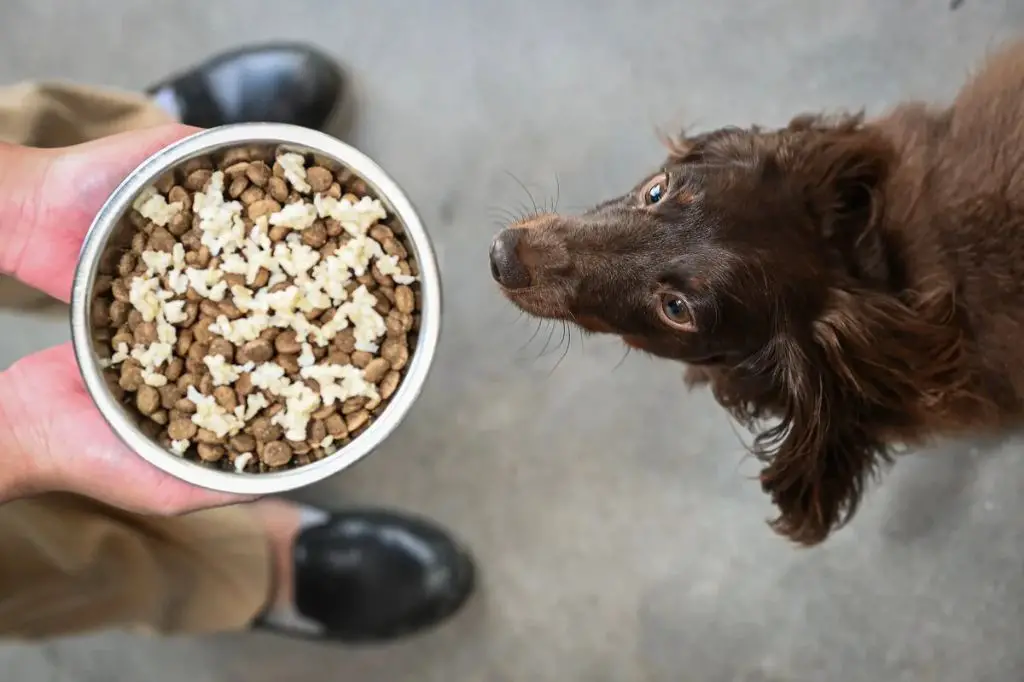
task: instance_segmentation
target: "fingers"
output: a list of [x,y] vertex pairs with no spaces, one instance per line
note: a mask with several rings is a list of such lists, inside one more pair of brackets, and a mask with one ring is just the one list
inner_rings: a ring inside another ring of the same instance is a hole
[[39,149],[0,144],[0,274],[13,275],[27,284],[65,301],[69,299],[75,265],[83,239],[94,217],[113,189],[140,163],[151,154],[172,142],[194,133],[197,129],[177,124],[124,133],[63,149]]
[[120,508],[144,514],[171,515],[199,509],[247,501],[253,498],[215,492],[189,485],[159,470],[129,450],[110,430],[89,397],[81,380],[71,347],[66,344],[27,357],[0,374],[0,458],[4,458],[0,470],[6,478],[0,477],[0,503],[18,495],[59,490],[78,493]]

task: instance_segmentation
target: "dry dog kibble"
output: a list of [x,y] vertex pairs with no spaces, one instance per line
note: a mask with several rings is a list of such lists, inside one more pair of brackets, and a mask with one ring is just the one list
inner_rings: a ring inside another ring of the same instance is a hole
[[265,153],[254,147],[239,147],[211,157],[193,159],[162,177],[135,200],[127,222],[135,231],[122,252],[113,255],[91,312],[98,339],[108,339],[107,381],[124,405],[136,411],[143,429],[178,455],[201,464],[230,471],[257,473],[301,466],[330,455],[363,432],[381,412],[398,387],[416,344],[416,322],[420,308],[418,270],[401,224],[389,223],[385,208],[349,170],[333,170],[295,152]]

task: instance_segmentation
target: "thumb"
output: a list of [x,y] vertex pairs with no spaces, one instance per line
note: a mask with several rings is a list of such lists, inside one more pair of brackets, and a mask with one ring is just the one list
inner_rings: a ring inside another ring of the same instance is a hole
[[159,149],[198,130],[184,125],[171,124],[124,133],[61,149],[39,149],[0,144],[0,274],[13,275],[27,284],[65,301],[69,298],[74,269],[81,245],[93,219],[114,188],[143,160]]

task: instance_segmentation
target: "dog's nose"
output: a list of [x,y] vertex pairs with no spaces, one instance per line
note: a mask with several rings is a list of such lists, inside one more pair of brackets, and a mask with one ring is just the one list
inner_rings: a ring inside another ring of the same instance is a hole
[[521,289],[531,285],[531,275],[517,255],[516,248],[520,238],[522,230],[517,228],[506,228],[497,234],[493,240],[489,251],[491,273],[494,280],[507,289]]

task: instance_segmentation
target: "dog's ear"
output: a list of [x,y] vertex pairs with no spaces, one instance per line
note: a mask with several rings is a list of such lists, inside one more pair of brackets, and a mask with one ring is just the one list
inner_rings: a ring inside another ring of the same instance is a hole
[[821,237],[828,245],[837,262],[855,280],[882,286],[892,279],[888,244],[879,226],[884,210],[884,188],[895,162],[896,154],[892,144],[876,129],[861,124],[859,118],[844,119],[837,123],[829,123],[815,117],[798,117],[788,128],[797,135],[765,166],[768,174],[776,167],[795,187]]
[[951,428],[962,422],[980,422],[995,414],[990,401],[972,390],[952,293],[938,292],[908,304],[889,296],[862,292],[856,295],[833,290],[826,311],[814,323],[806,339],[788,338],[778,344],[774,360],[775,381],[783,388],[780,424],[756,436],[754,453],[767,464],[761,475],[762,488],[771,496],[780,513],[772,526],[780,533],[803,545],[817,544],[852,517],[873,474],[890,461],[889,441],[906,424],[939,423]]
[[779,513],[770,525],[776,532],[799,544],[810,546],[823,542],[831,532],[845,525],[856,512],[866,484],[877,465],[886,461],[885,451],[863,424],[861,415],[856,412],[860,401],[839,391],[834,373],[818,366],[820,352],[788,338],[779,351],[777,378],[785,386],[781,422],[758,434],[754,443],[754,452],[766,465],[760,476],[762,488],[771,498]]

